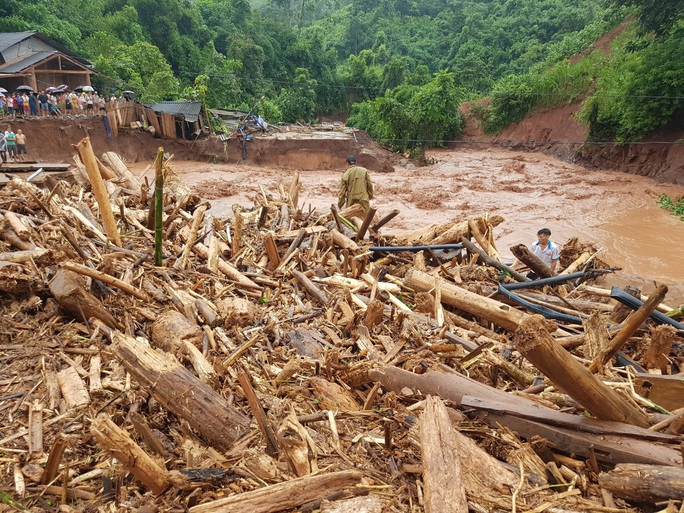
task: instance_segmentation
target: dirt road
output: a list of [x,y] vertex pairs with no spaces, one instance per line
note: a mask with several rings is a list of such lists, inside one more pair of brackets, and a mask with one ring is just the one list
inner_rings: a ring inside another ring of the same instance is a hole
[[[545,227],[552,229],[552,239],[561,244],[573,236],[606,249],[605,260],[624,269],[614,281],[640,282],[646,290],[652,288],[653,282],[666,283],[672,290],[667,299],[673,303],[684,296],[684,256],[680,241],[684,240],[684,223],[657,206],[656,199],[663,193],[678,197],[684,196],[684,187],[657,183],[648,178],[611,171],[593,171],[541,154],[492,149],[431,152],[432,165],[411,170],[397,166],[394,173],[372,173],[377,196],[374,201],[379,217],[396,208],[402,213],[386,227],[385,233],[399,233],[435,223],[441,223],[487,213],[497,213],[506,219],[497,229],[496,238],[502,257],[513,259],[508,249],[512,244],[533,242],[538,228]],[[233,203],[251,205],[251,199],[263,189],[276,197],[278,181],[288,186],[292,175],[289,171],[252,167],[245,165],[221,165],[192,162],[175,162],[175,169],[200,195],[210,200],[216,216],[230,216]],[[300,203],[325,211],[335,202],[341,172],[309,171],[301,173]]]

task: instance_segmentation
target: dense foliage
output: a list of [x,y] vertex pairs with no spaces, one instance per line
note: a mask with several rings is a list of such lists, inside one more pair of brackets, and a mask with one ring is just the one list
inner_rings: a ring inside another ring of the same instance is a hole
[[684,198],[675,199],[667,195],[661,194],[657,202],[663,208],[668,210],[674,215],[678,217],[684,222]]
[[565,60],[544,70],[538,66],[529,73],[504,78],[495,86],[489,106],[483,110],[483,125],[486,131],[495,133],[528,115],[533,109],[557,103],[582,99],[582,105],[577,118],[589,126],[589,140],[626,142],[639,140],[658,128],[684,129],[684,71],[681,58],[684,53],[684,0],[677,0],[663,4],[650,0],[610,0],[613,4],[628,5],[635,10],[618,9],[610,14],[622,16],[633,12],[639,21],[623,24],[622,33],[614,39],[609,52],[596,50],[579,60]]
[[[143,102],[201,95],[209,107],[254,110],[272,122],[312,121],[323,115],[353,113],[349,123],[364,128],[396,149],[413,150],[436,144],[457,136],[464,122],[459,112],[460,101],[489,97],[491,102],[479,108],[486,129],[494,133],[538,107],[585,98],[580,118],[590,125],[591,138],[629,140],[681,119],[684,75],[681,64],[684,0],[575,0],[312,0],[4,0],[0,4],[0,31],[38,30],[91,60],[97,69],[96,87],[111,92],[133,88]],[[631,15],[637,20],[616,43],[612,55],[586,52],[587,46]],[[570,61],[566,58],[584,52],[586,58]]]

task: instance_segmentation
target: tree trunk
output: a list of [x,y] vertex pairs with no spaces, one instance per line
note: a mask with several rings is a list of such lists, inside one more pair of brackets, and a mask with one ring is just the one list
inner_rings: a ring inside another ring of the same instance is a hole
[[[442,302],[466,312],[492,322],[510,331],[515,331],[522,320],[529,317],[529,315],[514,308],[492,299],[474,293],[450,283],[442,283]],[[404,279],[405,285],[418,292],[426,292],[434,289],[434,276],[415,270],[409,270]]]
[[118,358],[129,373],[161,404],[167,409],[185,420],[217,450],[229,450],[238,438],[244,434],[249,427],[249,419],[234,409],[215,391],[196,377],[182,366],[140,342],[119,332],[114,332],[112,336],[112,347],[114,355]]
[[618,464],[613,471],[604,472],[599,475],[599,485],[619,497],[628,500],[653,504],[658,501],[679,500],[684,496],[684,469],[680,467],[675,467],[655,465],[633,464]]
[[546,321],[542,316],[534,315],[523,321],[514,335],[516,347],[534,366],[542,372],[556,385],[577,401],[599,419],[623,422],[643,427],[649,426],[646,415],[637,408],[626,401],[623,397],[603,383],[550,336],[546,329]]

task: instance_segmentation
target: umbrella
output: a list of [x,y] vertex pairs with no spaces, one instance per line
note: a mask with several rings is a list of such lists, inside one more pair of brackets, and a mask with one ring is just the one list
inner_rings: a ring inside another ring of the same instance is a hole
[[57,90],[57,87],[51,86],[49,88],[48,86],[45,90],[46,93],[51,93]]
[[82,91],[89,92],[93,92],[94,90],[95,89],[91,86],[87,85],[86,86],[82,86]]
[[6,93],[9,92],[5,89],[1,87],[0,88],[0,92],[2,93]]
[[122,94],[125,97],[123,98],[129,99],[129,100],[134,98],[136,94],[134,91],[126,90],[128,91],[123,91]]
[[34,90],[33,88],[27,85],[21,85],[16,88],[15,91],[19,92],[20,91],[33,92]]
[[74,88],[74,91],[79,93],[83,91],[84,86],[78,86]]

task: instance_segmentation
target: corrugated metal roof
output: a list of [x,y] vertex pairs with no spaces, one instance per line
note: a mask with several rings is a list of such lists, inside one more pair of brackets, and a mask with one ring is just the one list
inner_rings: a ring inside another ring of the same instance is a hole
[[5,65],[0,66],[0,74],[8,74],[17,73],[59,52],[55,51],[42,51],[28,54],[17,60],[12,61]]
[[160,101],[160,102],[147,106],[156,112],[161,113],[165,113],[174,115],[183,116],[186,121],[191,122],[195,122],[198,120],[201,111],[202,103],[193,101]]
[[0,52],[2,52],[8,48],[36,34],[36,31],[26,31],[23,32],[0,33]]
[[49,38],[36,31],[26,31],[22,32],[0,32],[0,53],[13,46],[33,36],[48,44],[57,50],[86,66],[92,67],[92,63],[87,60],[60,43]]

